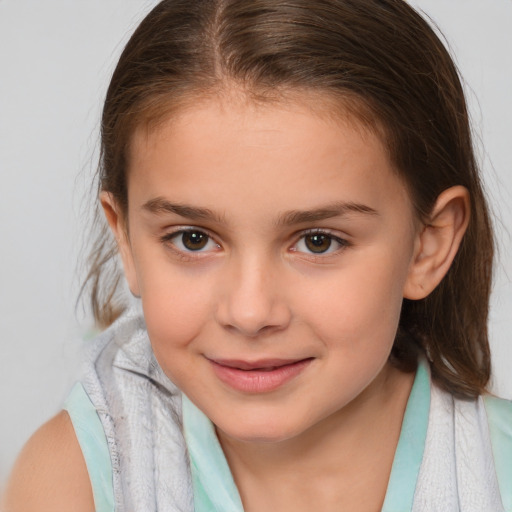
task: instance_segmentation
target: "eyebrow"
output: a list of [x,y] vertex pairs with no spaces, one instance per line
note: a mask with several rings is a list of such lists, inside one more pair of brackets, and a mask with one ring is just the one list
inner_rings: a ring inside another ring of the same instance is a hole
[[336,202],[319,208],[308,210],[294,210],[283,213],[279,218],[277,224],[288,226],[298,224],[318,221],[345,215],[352,213],[375,216],[379,215],[375,209],[363,204],[351,202]]
[[161,214],[172,213],[191,220],[213,220],[219,223],[223,223],[224,219],[220,216],[216,214],[210,209],[181,204],[173,203],[161,197],[157,197],[146,202],[142,207],[143,209],[155,214]]
[[[378,216],[378,211],[364,204],[349,202],[336,202],[321,207],[309,210],[293,210],[287,211],[279,215],[275,224],[278,226],[289,226],[298,224],[318,221],[341,216],[353,213],[374,216]],[[157,197],[146,202],[142,207],[145,210],[155,214],[164,214],[168,213],[175,214],[190,220],[208,220],[220,223],[225,223],[224,217],[207,208],[197,207],[183,204],[173,203],[161,197]]]

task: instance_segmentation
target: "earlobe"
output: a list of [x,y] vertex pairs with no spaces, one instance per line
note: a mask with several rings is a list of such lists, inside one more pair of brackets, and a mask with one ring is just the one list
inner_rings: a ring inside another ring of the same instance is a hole
[[104,191],[100,193],[100,200],[106,219],[117,242],[118,248],[122,261],[126,280],[133,295],[140,296],[138,282],[133,257],[132,250],[127,230],[126,220],[117,202],[111,193]]
[[454,186],[442,192],[436,202],[429,218],[423,225],[417,236],[415,249],[404,288],[404,298],[415,300],[425,298],[437,287],[448,271],[458,250],[469,222],[470,212],[470,200],[468,190],[462,186]]

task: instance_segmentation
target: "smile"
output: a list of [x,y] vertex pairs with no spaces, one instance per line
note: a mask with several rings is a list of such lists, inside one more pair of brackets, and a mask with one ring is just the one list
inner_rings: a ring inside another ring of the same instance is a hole
[[307,358],[298,360],[268,359],[251,362],[238,360],[208,359],[215,374],[223,383],[236,390],[247,393],[260,393],[269,392],[275,390],[299,375],[308,367],[314,358]]

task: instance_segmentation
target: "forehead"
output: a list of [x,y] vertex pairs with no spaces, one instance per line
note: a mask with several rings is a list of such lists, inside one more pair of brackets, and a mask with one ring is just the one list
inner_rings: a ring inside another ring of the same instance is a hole
[[312,207],[320,201],[360,201],[379,203],[385,199],[385,194],[404,194],[404,187],[393,167],[381,137],[353,116],[334,115],[325,106],[312,108],[307,97],[303,102],[293,101],[264,104],[246,101],[218,100],[204,101],[186,109],[150,130],[140,128],[134,135],[130,150],[128,181],[129,196],[140,195],[159,197],[164,194],[187,203],[202,201],[204,206],[215,208],[223,203],[241,206],[254,203],[275,209],[276,199],[283,208]]
[[[259,90],[254,87],[245,87],[235,84],[227,83],[215,89],[195,92],[193,90],[174,99],[152,101],[147,109],[142,105],[140,114],[129,131],[133,133],[128,145],[130,152],[129,157],[133,156],[133,149],[138,150],[140,146],[156,140],[161,135],[168,134],[173,125],[177,131],[184,129],[181,123],[186,125],[189,120],[215,110],[226,118],[231,115],[236,123],[244,120],[252,123],[273,112],[287,112],[291,114],[313,116],[333,126],[345,125],[359,131],[363,134],[370,133],[378,137],[387,148],[387,130],[377,114],[363,98],[349,91],[340,92],[326,91],[320,89],[292,87]],[[286,122],[283,118],[278,122]]]

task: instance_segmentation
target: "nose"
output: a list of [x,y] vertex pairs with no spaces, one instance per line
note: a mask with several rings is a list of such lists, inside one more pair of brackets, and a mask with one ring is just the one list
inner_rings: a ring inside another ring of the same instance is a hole
[[218,321],[223,327],[248,337],[255,337],[267,333],[284,329],[288,326],[291,318],[291,311],[284,297],[284,287],[280,281],[278,268],[260,258],[255,257],[236,264],[231,263],[223,277],[219,290],[220,294],[216,312]]

